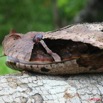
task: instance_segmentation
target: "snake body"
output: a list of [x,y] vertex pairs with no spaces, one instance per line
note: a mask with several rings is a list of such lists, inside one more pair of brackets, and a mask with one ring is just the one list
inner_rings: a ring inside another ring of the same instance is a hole
[[50,32],[29,32],[24,35],[23,35],[19,33],[12,33],[12,32],[5,37],[2,44],[3,44],[4,52],[5,54],[8,58],[6,62],[7,65],[11,68],[22,71],[22,70],[52,75],[62,75],[69,74],[88,73],[103,72],[103,34],[102,29],[103,31],[103,25],[98,23],[96,24],[79,24],[66,27],[56,31]]

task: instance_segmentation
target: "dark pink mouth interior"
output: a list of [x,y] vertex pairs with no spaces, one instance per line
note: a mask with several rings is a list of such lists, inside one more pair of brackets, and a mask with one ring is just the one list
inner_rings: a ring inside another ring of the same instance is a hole
[[[103,68],[103,50],[93,46],[92,45],[80,42],[75,42],[70,40],[66,41],[68,40],[56,40],[44,39],[44,41],[47,46],[46,50],[44,46],[43,48],[43,46],[40,42],[35,44],[34,45],[32,52],[31,57],[29,61],[25,61],[17,59],[12,57],[8,57],[8,60],[7,61],[14,63],[18,62],[23,64],[34,65],[41,65],[50,64],[57,63],[55,64],[62,62],[60,63],[65,63],[65,61],[70,61],[75,60],[75,62],[79,65],[77,66],[83,67],[87,67],[94,70],[94,69]],[[47,52],[47,48],[49,48],[49,50],[50,50],[55,54],[57,55],[52,55],[51,53]],[[60,57],[60,62],[56,61],[56,57],[60,56],[58,57]]]
[[[58,54],[61,59],[61,62],[67,60],[69,61],[70,60],[76,59],[79,64],[81,65],[88,66],[92,64],[90,64],[92,60],[93,61],[95,61],[92,63],[94,66],[95,62],[96,61],[91,59],[98,59],[98,56],[97,55],[99,54],[103,56],[101,53],[103,52],[103,50],[100,50],[100,49],[89,44],[84,43],[80,42],[76,42],[69,40],[56,40],[44,39],[45,44],[47,45],[49,49],[53,51],[54,53]],[[49,63],[55,62],[54,58],[48,53],[47,52],[43,46],[39,43],[35,44],[34,43],[34,48],[33,48],[31,57],[30,61],[32,61],[37,62],[35,61],[42,62],[51,62]],[[103,63],[99,63],[100,66]]]

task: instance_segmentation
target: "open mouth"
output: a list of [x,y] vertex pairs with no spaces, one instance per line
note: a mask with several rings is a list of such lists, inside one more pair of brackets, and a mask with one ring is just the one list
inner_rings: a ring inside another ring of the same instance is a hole
[[3,42],[4,54],[9,57],[8,58],[7,62],[6,62],[9,67],[20,70],[26,70],[40,73],[44,72],[48,72],[48,74],[65,74],[82,73],[86,73],[91,72],[91,70],[96,72],[99,71],[100,68],[103,73],[103,41],[102,43],[103,38],[102,37],[103,33],[101,32],[102,26],[99,27],[97,24],[93,24],[93,26],[88,24],[83,24],[83,27],[80,23],[79,25],[67,27],[64,28],[56,31],[50,32],[38,32],[32,31],[34,32],[29,32],[24,35],[16,33],[11,33],[5,37],[4,41]]
[[[95,61],[99,60],[98,59],[99,56],[100,58],[102,51],[103,53],[103,50],[100,49],[89,44],[84,43],[80,42],[76,42],[69,40],[62,40],[60,39],[56,40],[44,39],[43,43],[45,43],[45,45],[43,45],[43,44],[39,42],[34,44],[34,46],[32,50],[31,57],[29,61],[30,62],[21,60],[11,57],[8,57],[8,61],[13,62],[19,62],[24,64],[37,65],[46,64],[57,63],[73,60],[77,60],[77,62],[78,64],[83,66],[87,66],[91,65],[91,62],[94,61],[93,63],[95,64]],[[99,64],[101,65],[100,62]],[[98,60],[95,60],[96,59]]]
[[[9,67],[18,70],[24,70],[31,71],[39,73],[52,74],[69,74],[82,73],[95,72],[99,71],[99,68],[102,68],[103,68],[103,50],[89,44],[80,42],[75,42],[71,40],[60,40],[62,39],[55,40],[47,39],[43,39],[43,42],[39,42],[34,44],[33,47],[32,52],[30,58],[30,60],[28,61],[23,60],[19,59],[9,56],[8,55],[8,59],[6,63]],[[100,71],[101,73],[102,69]]]

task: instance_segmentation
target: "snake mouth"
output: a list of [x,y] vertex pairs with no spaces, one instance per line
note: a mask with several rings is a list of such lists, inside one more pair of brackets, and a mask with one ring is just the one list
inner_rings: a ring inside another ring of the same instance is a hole
[[[64,40],[56,40],[44,39],[41,43],[41,40],[39,43],[35,43],[32,50],[31,56],[29,61],[27,61],[19,59],[9,56],[8,57],[6,64],[11,68],[22,71],[22,70],[33,71],[38,73],[51,74],[68,74],[68,73],[72,74],[81,72],[85,71],[86,72],[91,71],[89,72],[99,71],[103,71],[103,50],[93,46],[92,45],[80,42],[76,42],[69,40],[68,41]],[[69,72],[64,72],[67,71]],[[100,68],[102,69],[99,69]]]
[[33,48],[32,51],[31,56],[29,61],[22,60],[8,56],[8,57],[7,61],[10,62],[15,63],[19,63],[31,65],[43,65],[48,64],[59,63],[73,60],[77,60],[77,63],[80,65],[86,66],[90,65],[90,61],[92,61],[92,59],[97,58],[99,58],[95,55],[97,54],[101,54],[99,53],[103,51],[103,50],[102,50],[97,47],[95,47],[89,44],[80,42],[75,42],[71,40],[63,40],[59,39],[57,40],[45,39],[41,42],[37,43],[35,43]]
[[8,57],[7,61],[14,62],[19,62],[25,64],[40,64],[38,65],[42,64],[46,64],[57,63],[68,61],[79,58],[80,57],[80,53],[83,53],[84,51],[84,54],[87,49],[87,45],[79,42],[74,42],[70,40],[56,40],[44,39],[44,40],[34,44],[32,51],[31,56],[29,61],[21,60],[17,58],[11,57],[13,56],[8,56]]

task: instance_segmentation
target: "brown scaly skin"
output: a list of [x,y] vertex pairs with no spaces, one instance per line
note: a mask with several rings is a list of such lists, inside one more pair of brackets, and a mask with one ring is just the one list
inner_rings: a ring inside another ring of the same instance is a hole
[[8,66],[14,69],[21,70],[36,72],[45,74],[54,75],[76,74],[81,73],[86,73],[103,72],[103,31],[102,33],[103,26],[99,24],[89,24],[78,24],[78,25],[67,27],[58,31],[50,32],[31,32],[27,33],[24,35],[17,33],[11,33],[6,36],[3,42],[4,53],[8,56],[8,59],[6,63]]

